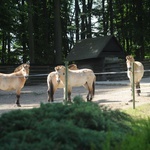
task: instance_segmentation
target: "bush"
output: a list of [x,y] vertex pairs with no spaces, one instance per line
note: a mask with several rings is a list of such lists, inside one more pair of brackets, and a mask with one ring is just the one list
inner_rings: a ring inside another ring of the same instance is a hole
[[123,138],[123,141],[119,144],[115,144],[117,145],[113,148],[117,150],[118,150],[122,149],[120,150],[128,150],[126,149],[131,150],[135,149],[142,150],[149,150],[150,148],[150,118],[147,120],[140,119],[135,121],[133,125],[134,129],[133,127],[134,131],[133,134],[128,134],[124,140]]
[[132,130],[129,125],[132,121],[131,117],[124,113],[116,110],[112,110],[102,107],[101,107],[94,103],[90,102],[84,102],[81,97],[76,97],[73,104],[65,105],[56,103],[52,104],[41,104],[40,108],[35,108],[31,110],[19,110],[13,111],[9,113],[3,114],[0,119],[0,150],[14,150],[18,149],[25,150],[30,150],[28,149],[37,150],[55,149],[64,150],[73,150],[80,149],[84,150],[105,149],[113,149],[116,143],[120,143],[124,140],[127,133],[132,133]]

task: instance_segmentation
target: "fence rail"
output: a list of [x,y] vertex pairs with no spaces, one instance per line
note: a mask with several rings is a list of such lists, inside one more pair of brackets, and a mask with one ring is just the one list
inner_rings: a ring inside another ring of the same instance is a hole
[[[95,72],[97,82],[98,81],[113,81],[128,80],[128,78],[126,72],[126,64],[121,62],[118,66],[118,63],[113,63],[105,64],[105,67],[104,72]],[[34,65],[30,67],[30,76],[26,83],[28,85],[32,85],[44,83],[46,84],[47,75],[51,72],[54,71],[54,66],[42,65],[43,66]],[[8,65],[2,66],[1,64],[0,68],[0,72],[3,73],[10,73],[14,71],[14,69],[19,65]],[[146,61],[142,62],[144,66],[145,70],[144,75],[144,77],[149,77],[150,75],[150,63],[149,61]]]

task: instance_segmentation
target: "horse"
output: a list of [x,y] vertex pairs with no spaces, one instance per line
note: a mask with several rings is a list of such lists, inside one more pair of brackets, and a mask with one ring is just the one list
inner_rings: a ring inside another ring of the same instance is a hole
[[[64,88],[64,84],[61,82],[63,81],[57,82],[56,77],[56,71],[52,71],[54,72],[49,73],[47,77],[47,81],[48,91],[47,89],[48,95],[48,100],[47,98],[48,102],[53,102],[54,100],[54,94],[58,88]],[[70,68],[72,70],[77,70],[78,69],[76,65],[74,64],[72,64],[67,67]]]
[[0,73],[0,90],[8,91],[15,90],[16,92],[16,97],[17,99],[15,103],[18,107],[21,107],[20,102],[20,97],[21,89],[23,88],[29,74],[28,75],[29,69],[29,65],[27,66],[22,66],[22,68],[18,71],[8,74]]
[[132,81],[132,62],[134,65],[134,83],[136,87],[136,92],[139,97],[141,92],[140,87],[140,82],[144,74],[144,67],[142,63],[138,61],[135,61],[133,57],[134,56],[129,55],[127,56],[126,57],[127,72],[128,79],[129,78],[131,86],[133,84]]
[[[86,96],[87,100],[88,101],[92,101],[93,98],[95,93],[95,83],[96,77],[94,73],[91,69],[86,69],[72,70],[68,69],[68,78],[67,83],[68,81],[68,85],[67,88],[68,86],[67,92],[68,90],[68,101],[72,102],[71,101],[71,97],[72,87],[77,87],[81,86],[85,87],[88,91],[87,98]],[[63,66],[58,66],[54,68],[56,69],[55,70],[57,74],[57,82],[61,82],[59,81],[61,80],[65,86],[65,72],[66,68]],[[66,90],[64,87],[64,95]]]

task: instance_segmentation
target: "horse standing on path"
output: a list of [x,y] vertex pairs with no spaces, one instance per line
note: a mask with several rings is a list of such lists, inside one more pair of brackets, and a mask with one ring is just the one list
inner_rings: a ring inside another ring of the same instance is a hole
[[[64,83],[63,85],[62,81],[57,82],[56,77],[56,71],[52,71],[54,72],[49,73],[47,77],[47,81],[48,91],[47,89],[48,95],[48,102],[53,102],[54,100],[54,94],[58,88],[64,88]],[[76,65],[74,64],[72,64],[67,67],[72,70],[77,70],[78,69]]]
[[129,78],[131,86],[133,84],[132,81],[132,62],[134,66],[134,83],[136,86],[136,91],[138,96],[140,96],[141,91],[140,88],[140,82],[144,74],[144,67],[142,63],[138,61],[135,61],[133,57],[134,56],[129,55],[127,56],[126,57],[127,72],[128,79]]
[[9,74],[0,73],[0,90],[9,91],[14,90],[16,91],[16,95],[17,99],[15,103],[18,107],[21,107],[19,99],[20,99],[20,97],[21,89],[23,88],[29,74],[28,75],[29,69],[29,65],[25,66],[21,65],[23,66],[17,71]]
[[[77,87],[81,86],[85,87],[88,91],[87,97],[87,101],[91,101],[93,99],[95,91],[95,83],[96,77],[94,73],[91,69],[86,69],[72,70],[68,69],[68,84],[67,88],[68,86],[67,92],[68,90],[68,100],[71,101],[71,97],[72,87]],[[66,68],[63,66],[58,66],[54,68],[56,69],[55,70],[57,74],[57,81],[59,82],[61,80],[65,86],[65,72]],[[64,95],[66,90],[64,87]]]

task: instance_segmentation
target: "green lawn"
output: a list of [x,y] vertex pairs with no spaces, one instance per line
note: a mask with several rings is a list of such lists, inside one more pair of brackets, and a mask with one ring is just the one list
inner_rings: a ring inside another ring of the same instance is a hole
[[122,111],[130,115],[134,118],[136,119],[137,117],[137,119],[142,118],[144,119],[145,117],[145,119],[150,118],[150,104],[143,104],[145,105],[137,106],[135,109],[131,108],[124,110]]

